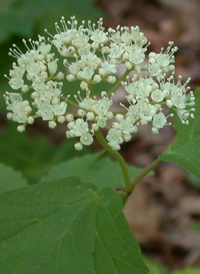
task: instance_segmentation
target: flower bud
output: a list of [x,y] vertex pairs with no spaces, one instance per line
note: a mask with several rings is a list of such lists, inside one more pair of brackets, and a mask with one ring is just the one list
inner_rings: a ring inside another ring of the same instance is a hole
[[31,116],[30,115],[27,119],[27,123],[29,124],[33,124],[34,122],[34,118]]
[[114,76],[110,76],[105,79],[108,83],[112,84],[115,83],[116,79],[116,77]]
[[75,149],[79,151],[83,149],[83,145],[79,142],[74,145]]
[[57,125],[55,121],[49,121],[48,124],[49,128],[50,128],[54,129]]
[[20,133],[25,131],[25,126],[24,125],[20,125],[17,127],[17,131],[20,132]]
[[61,124],[65,122],[65,117],[63,116],[59,116],[57,119],[60,124],[61,122]]

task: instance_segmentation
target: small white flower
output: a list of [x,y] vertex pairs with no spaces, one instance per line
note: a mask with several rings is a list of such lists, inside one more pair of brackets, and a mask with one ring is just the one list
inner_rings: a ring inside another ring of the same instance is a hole
[[53,62],[48,62],[48,69],[50,73],[50,74],[54,75],[56,73],[57,69],[58,65],[57,67],[57,62],[55,61],[51,61]]
[[164,48],[161,48],[161,52],[158,54],[151,52],[149,55],[149,63],[148,70],[152,76],[159,77],[161,77],[163,74],[164,73],[175,70],[174,69],[174,66],[170,64],[174,63],[174,54],[177,50],[178,48],[176,47],[172,48],[173,44],[173,42],[169,42],[169,46],[167,48],[165,52],[164,53]]
[[73,128],[74,132],[75,132],[75,136],[79,137],[84,133],[90,132],[89,131],[88,123],[83,120],[85,119],[79,118],[75,121]]
[[132,46],[127,47],[126,51],[128,52],[128,60],[132,63],[136,65],[140,64],[140,63],[144,62],[145,56],[144,52],[143,51],[140,47],[136,45],[132,45]]
[[93,136],[89,133],[83,133],[80,138],[80,141],[83,145],[87,145],[88,146],[92,144],[93,142]]
[[12,111],[12,115],[10,115],[10,119],[12,116],[12,120],[19,123],[26,123],[29,114],[32,110],[33,109],[29,106],[29,102],[25,100],[24,102],[23,99],[21,95],[17,93],[10,93],[6,92],[6,93],[4,96],[7,106],[7,110]]
[[18,89],[23,87],[24,86],[24,82],[23,77],[25,72],[25,68],[23,67],[19,67],[14,64],[13,66],[13,70],[10,70],[9,72],[9,76],[12,78],[9,78],[6,74],[5,77],[9,79],[9,85],[10,85],[12,89]]
[[123,49],[120,45],[117,45],[113,46],[110,50],[108,57],[111,59],[119,59],[121,58],[123,53],[124,53],[124,47]]
[[117,68],[116,64],[113,64],[107,61],[105,61],[101,63],[102,68],[108,73],[114,73],[112,74],[117,73],[117,71],[116,66]]
[[114,84],[116,81],[116,77],[114,76],[108,76],[108,77],[104,79],[106,81],[111,84]]
[[9,86],[10,85],[12,89],[17,89],[21,88],[24,84],[24,80],[22,78],[18,77],[19,78],[11,78],[9,82]]
[[184,109],[178,109],[177,112],[178,115],[181,120],[182,123],[185,124],[189,124],[188,118],[190,115],[189,111]]
[[81,142],[79,142],[74,145],[75,149],[79,151],[83,149],[83,146]]
[[95,116],[93,112],[88,112],[86,116],[87,118],[87,120],[91,121],[95,119]]
[[121,36],[121,41],[127,45],[130,45],[132,41],[130,33],[128,33],[128,29],[127,31],[123,32]]
[[94,24],[92,28],[90,21],[88,22],[89,30],[90,39],[96,44],[103,44],[108,42],[108,36],[106,32],[104,31],[104,27],[102,26],[103,24],[103,20],[101,17],[98,22],[97,21],[98,27],[96,30],[95,27],[96,25]]
[[124,143],[123,142],[122,134],[121,130],[117,129],[111,128],[108,133],[106,137],[107,140],[109,145],[111,146],[113,150],[119,150],[120,148],[120,144]]
[[30,115],[27,119],[27,123],[29,124],[33,124],[34,122],[34,118],[31,116]]
[[20,133],[25,131],[25,126],[24,125],[21,125],[17,126],[17,131],[20,132]]
[[102,99],[98,100],[94,106],[93,107],[93,111],[99,116],[105,116],[107,113],[109,109],[113,103],[112,99],[110,99],[105,95],[107,94],[103,92],[101,93]]
[[148,103],[144,102],[139,105],[140,111],[140,115],[139,115],[141,120],[141,124],[145,124],[150,121],[151,121],[156,112],[156,107]]
[[50,53],[51,49],[51,45],[49,44],[45,44],[43,41],[41,44],[40,43],[38,48],[42,55],[46,55]]
[[[96,100],[93,99],[88,96],[86,97],[81,101],[78,101],[80,107],[89,111],[92,110],[93,106],[96,104]],[[76,97],[75,97],[76,99],[78,98]]]
[[23,85],[21,89],[23,93],[25,93],[29,91],[29,89],[28,85]]
[[156,116],[153,117],[153,121],[152,123],[153,127],[158,128],[158,129],[162,128],[167,124],[167,120],[165,116],[162,112],[159,113],[154,115]]
[[57,125],[55,121],[49,121],[48,126],[50,127],[48,128],[54,129]]
[[101,116],[97,116],[96,118],[97,124],[100,128],[102,128],[106,127],[106,123],[107,121],[106,117]]
[[111,28],[108,29],[108,30],[110,37],[109,36],[110,40],[111,41],[115,44],[120,44],[122,42],[121,37],[121,36],[120,32],[115,30]]
[[95,84],[100,83],[102,79],[100,75],[99,74],[95,74],[93,78],[92,83]]
[[80,87],[82,90],[86,90],[87,92],[88,88],[88,83],[84,81],[81,81],[80,86]]
[[137,75],[134,75],[130,84],[126,82],[123,82],[122,85],[123,85],[125,89],[128,94],[133,95],[133,98],[138,100],[141,99],[148,98],[148,97],[153,89],[153,85],[154,81],[151,77],[149,78],[139,78],[137,81]]
[[130,35],[133,42],[139,46],[142,47],[146,45],[148,41],[147,40],[147,39],[141,31],[140,33],[140,30],[138,26],[134,27],[131,27],[131,31]]
[[161,90],[157,89],[155,90],[151,93],[151,97],[154,102],[162,102],[165,97],[165,95]]
[[66,112],[67,107],[67,103],[66,102],[62,102],[57,104],[53,106],[52,107],[52,108],[54,115],[59,116],[61,116],[65,114]]
[[51,105],[47,102],[45,102],[39,101],[37,104],[38,111],[37,109],[36,114],[41,117],[44,121],[47,120],[53,120],[54,116],[53,109]]
[[108,39],[107,34],[104,32],[100,30],[95,30],[95,32],[94,30],[92,34],[91,32],[91,40],[92,40],[97,44],[102,44],[107,43]]
[[76,62],[72,62],[69,66],[69,72],[74,75],[76,76],[81,69],[78,63]]
[[81,57],[81,61],[85,62],[84,63],[84,66],[86,66],[94,70],[98,68],[97,67],[101,64],[101,60],[98,56],[97,58],[97,55],[91,52],[87,52],[87,54],[82,54]]
[[179,109],[185,109],[186,105],[186,96],[185,94],[177,93],[178,94],[174,94],[171,98],[171,101],[173,105]]
[[92,124],[92,128],[91,132],[93,132],[94,134],[94,132],[99,130],[99,126],[95,123]]
[[85,67],[83,70],[78,72],[77,74],[77,78],[80,80],[84,80],[88,82],[92,79],[94,72],[94,70],[88,67]]

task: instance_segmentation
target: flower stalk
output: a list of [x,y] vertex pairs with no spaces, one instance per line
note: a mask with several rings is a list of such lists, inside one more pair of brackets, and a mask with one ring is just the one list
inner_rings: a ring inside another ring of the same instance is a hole
[[99,130],[95,132],[95,135],[99,142],[105,150],[117,160],[121,168],[123,174],[125,186],[125,191],[128,193],[130,193],[131,185],[131,183],[128,171],[127,166],[123,158],[118,152],[113,150],[107,143],[102,134],[100,130]]
[[119,78],[113,87],[108,93],[108,97],[110,97],[118,88],[121,84],[122,81],[126,79],[127,75],[128,76],[132,69],[130,70],[127,69],[123,75]]
[[155,160],[143,169],[131,182],[131,185],[130,187],[131,193],[135,187],[141,180],[143,178],[151,171],[155,169],[162,161],[163,160],[157,159]]

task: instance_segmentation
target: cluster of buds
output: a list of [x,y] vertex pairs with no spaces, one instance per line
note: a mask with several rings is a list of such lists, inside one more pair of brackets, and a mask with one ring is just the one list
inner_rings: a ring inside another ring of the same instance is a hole
[[[6,101],[9,119],[19,123],[17,130],[23,132],[27,124],[33,124],[35,119],[39,117],[48,122],[49,128],[55,128],[57,124],[66,122],[67,126],[66,133],[66,138],[80,138],[74,147],[80,151],[84,146],[92,145],[95,132],[104,128],[107,129],[106,140],[113,150],[119,150],[123,142],[130,141],[133,133],[137,132],[138,126],[152,123],[152,134],[158,134],[160,129],[169,124],[168,119],[170,115],[166,116],[163,111],[163,105],[175,110],[183,123],[189,124],[188,118],[193,116],[195,100],[193,92],[187,86],[190,78],[182,85],[180,76],[176,83],[174,79],[175,63],[174,53],[178,50],[171,41],[165,51],[162,47],[160,53],[151,52],[146,56],[149,43],[147,39],[138,27],[123,27],[119,26],[115,29],[109,28],[106,32],[101,18],[96,24],[82,22],[79,26],[76,19],[72,16],[71,21],[66,21],[62,16],[60,24],[55,23],[56,34],[52,35],[47,32],[50,37],[49,39],[39,36],[38,41],[23,42],[28,50],[24,54],[15,44],[8,54],[17,59],[6,77],[9,79],[9,86],[19,92],[6,92],[4,96]],[[115,92],[121,84],[126,93],[123,104],[121,102],[122,111],[113,113],[110,109],[113,104]],[[95,91],[95,85],[103,81],[109,83],[112,88],[108,91],[102,91],[99,96]],[[74,95],[71,99],[67,92],[68,88],[67,82],[78,81],[80,89],[74,91]],[[125,74],[118,80],[117,69],[119,65],[125,68]],[[59,60],[62,60],[63,71],[59,70]],[[77,111],[72,113],[70,106],[76,107]],[[60,58],[55,58],[56,54],[60,54]]]

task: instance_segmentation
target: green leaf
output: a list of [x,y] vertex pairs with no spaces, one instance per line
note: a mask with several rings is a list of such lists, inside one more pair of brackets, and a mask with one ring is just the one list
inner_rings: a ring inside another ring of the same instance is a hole
[[195,108],[196,109],[195,114],[195,119],[190,119],[189,125],[182,125],[177,116],[175,116],[174,121],[175,127],[178,133],[176,137],[168,149],[164,154],[159,157],[161,160],[171,162],[179,165],[195,175],[200,179],[200,87],[195,92],[196,101]]
[[9,191],[17,189],[22,187],[27,186],[27,183],[25,179],[24,180],[20,172],[17,172],[13,171],[13,169],[2,164],[0,164],[0,193],[2,193],[6,191]]
[[[79,176],[83,181],[90,182],[97,186],[100,189],[107,187],[111,187],[115,189],[123,187],[123,177],[122,172],[118,163],[114,161],[107,157],[103,157],[104,151],[99,152],[94,154],[85,155],[81,157],[77,157],[59,165],[55,167],[50,171],[48,175],[43,177],[40,182],[55,180],[64,178],[70,176]],[[134,177],[142,170],[133,166],[128,166],[129,172],[132,179]]]
[[50,162],[51,168],[54,166],[66,161],[70,160],[75,157],[79,157],[86,154],[95,152],[94,149],[88,146],[84,146],[84,148],[80,151],[75,150],[74,146],[77,142],[77,139],[65,139],[61,144],[57,146],[54,154]]
[[0,195],[0,255],[0,273],[13,274],[44,274],[49,273],[58,274],[75,274],[79,273],[84,274],[144,274],[149,273],[147,269],[139,255],[140,249],[126,221],[122,212],[122,202],[120,196],[112,189],[105,189],[100,192],[91,184],[82,183],[77,177],[70,177],[63,179],[39,184],[20,189],[16,191],[6,192]]
[[191,268],[193,267],[185,269],[178,271],[173,272],[170,274],[199,274],[200,272],[200,268]]
[[186,173],[187,179],[187,181],[188,185],[192,187],[193,188],[200,189],[200,179],[195,176],[194,174],[188,172]]
[[91,152],[90,148],[86,147],[81,151],[79,152],[74,149],[75,140],[66,140],[58,146],[56,148],[52,145],[47,137],[36,137],[32,138],[28,137],[26,133],[21,133],[17,132],[16,127],[16,123],[11,123],[5,130],[5,131],[0,137],[0,161],[6,165],[12,166],[16,170],[20,170],[25,177],[32,183],[38,182],[41,177],[48,172],[52,167],[61,162],[71,159],[76,156]]
[[143,255],[142,254],[142,258],[144,261],[149,270],[149,273],[147,274],[167,274],[167,271],[166,270],[162,265]]
[[0,162],[13,167],[13,168],[22,172],[25,177],[30,177],[32,176],[36,178],[44,174],[45,171],[48,171],[49,161],[54,153],[55,149],[52,145],[47,138],[43,137],[33,138],[28,138],[25,133],[21,133],[17,132],[16,128],[16,124],[12,123],[0,137]]

